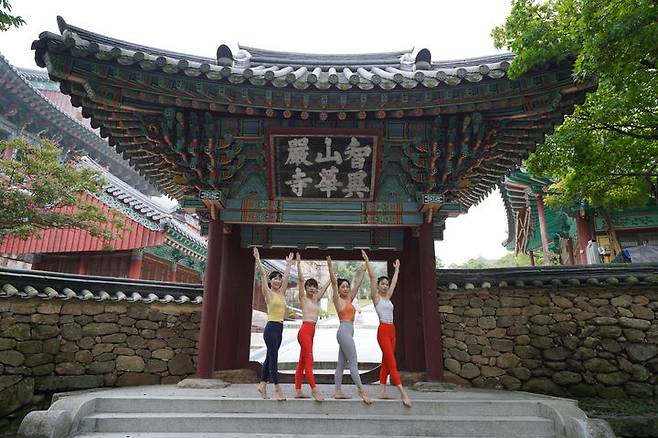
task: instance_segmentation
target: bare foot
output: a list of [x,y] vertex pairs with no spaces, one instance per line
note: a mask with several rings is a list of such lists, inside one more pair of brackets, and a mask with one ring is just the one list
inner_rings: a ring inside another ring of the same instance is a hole
[[268,399],[269,397],[267,396],[266,383],[262,382],[258,385],[257,389],[263,399]]
[[280,386],[279,385],[275,385],[276,399],[279,401],[285,401],[286,399]]
[[404,389],[402,385],[398,385],[398,388],[400,392],[402,403],[403,401],[404,406],[409,407],[411,407],[411,401],[408,395]]
[[310,398],[310,396],[304,393],[300,390],[296,390],[295,398],[301,399]]
[[336,390],[334,395],[334,399],[351,399],[351,397],[350,397],[345,394],[340,390]]
[[362,398],[363,402],[367,404],[371,404],[372,402],[367,395],[364,389],[363,388],[359,388],[357,391],[358,395]]
[[315,400],[319,402],[323,401],[324,399],[320,393],[316,388],[313,388],[312,391],[312,395]]

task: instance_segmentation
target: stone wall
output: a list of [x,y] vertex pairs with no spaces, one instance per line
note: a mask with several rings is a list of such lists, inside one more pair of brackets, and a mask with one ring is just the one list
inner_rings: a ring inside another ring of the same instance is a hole
[[443,329],[443,349],[446,380],[468,386],[529,391],[561,396],[619,398],[629,397],[646,398],[658,397],[658,325],[655,320],[658,309],[658,289],[655,285],[644,287],[600,285],[572,288],[495,287],[475,289],[471,284],[469,290],[443,287],[439,292],[439,308]]
[[195,373],[201,308],[199,304],[94,301],[30,298],[1,298],[0,303],[0,431],[32,409],[47,404],[52,393],[90,388],[162,383],[169,385]]

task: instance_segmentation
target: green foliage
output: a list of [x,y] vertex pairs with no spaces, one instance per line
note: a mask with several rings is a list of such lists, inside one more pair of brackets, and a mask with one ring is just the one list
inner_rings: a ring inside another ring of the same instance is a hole
[[116,236],[112,229],[122,229],[120,221],[108,218],[98,206],[82,201],[82,196],[86,193],[98,193],[104,182],[99,174],[89,169],[78,168],[59,161],[60,150],[52,143],[44,141],[39,145],[34,145],[23,139],[16,139],[11,141],[0,141],[0,153],[4,154],[7,149],[12,151],[16,159],[0,160],[0,240],[3,236],[10,235],[26,238],[36,234],[42,229],[55,228],[72,228],[86,230],[93,236],[103,238],[106,242]]
[[12,7],[8,0],[0,0],[0,31],[5,31],[12,27],[19,27],[26,23],[20,16],[15,16],[11,14]]
[[[353,286],[361,274],[364,265],[363,261],[334,261],[333,265],[337,278],[344,278],[349,280]],[[370,281],[367,272],[357,295],[357,298],[362,299],[366,299],[370,297]],[[386,263],[372,262],[372,265],[377,277],[387,275],[386,270]]]
[[[515,256],[511,251],[509,253],[497,260],[488,260],[480,258],[471,259],[464,263],[458,265],[456,264],[450,265],[449,268],[454,269],[483,269],[511,267],[531,266],[530,259],[528,255],[522,253]],[[535,254],[535,264],[539,266],[543,265],[543,260],[541,252]],[[557,260],[554,260],[559,257],[552,253],[549,255],[551,258],[551,264],[558,264]]]
[[547,200],[550,206],[573,205],[574,201],[581,201],[593,207],[607,209],[645,206],[650,197],[657,196],[658,154],[658,4],[653,0],[550,0],[540,3],[530,0],[513,0],[512,11],[505,24],[491,31],[497,47],[506,47],[518,53],[510,67],[510,77],[514,78],[533,68],[539,68],[551,61],[574,60],[574,78],[580,84],[597,83],[597,90],[589,94],[585,102],[530,156],[526,163],[529,172],[539,176],[550,176],[558,181]]

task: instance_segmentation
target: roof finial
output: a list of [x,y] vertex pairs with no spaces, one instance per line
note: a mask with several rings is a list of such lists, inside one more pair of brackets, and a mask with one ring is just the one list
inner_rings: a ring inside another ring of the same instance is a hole
[[231,49],[227,45],[223,44],[218,47],[217,52],[217,65],[224,66],[229,66],[229,67],[233,65],[233,55]]
[[427,70],[431,69],[431,53],[427,48],[423,48],[417,53],[415,60],[415,66],[417,70]]

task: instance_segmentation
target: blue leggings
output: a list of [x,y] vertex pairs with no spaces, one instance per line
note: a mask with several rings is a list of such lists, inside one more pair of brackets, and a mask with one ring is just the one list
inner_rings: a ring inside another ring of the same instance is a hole
[[271,377],[271,382],[278,385],[278,351],[282,341],[283,322],[268,321],[264,329],[263,335],[267,350],[266,358],[262,367],[261,381],[267,383]]

